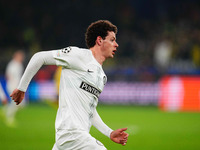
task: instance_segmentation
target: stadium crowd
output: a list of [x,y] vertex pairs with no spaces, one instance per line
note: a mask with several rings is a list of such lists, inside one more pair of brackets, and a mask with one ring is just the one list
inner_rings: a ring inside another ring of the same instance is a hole
[[[9,1],[0,1],[0,50],[1,51],[0,60],[1,65],[0,70],[0,76],[4,75],[5,67],[8,62],[13,51],[20,49],[25,49],[27,61],[32,54],[40,50],[47,50],[61,48],[71,45],[76,45],[81,47],[85,47],[84,37],[85,29],[91,21],[102,19],[107,19],[117,25],[119,31],[117,36],[117,40],[119,44],[118,54],[116,55],[117,59],[108,61],[105,65],[105,70],[110,80],[147,81],[156,81],[164,74],[182,74],[186,75],[191,74],[200,74],[200,2],[196,0],[178,0],[174,1],[162,0],[163,1],[155,0],[148,1],[142,0],[135,1],[127,0],[122,1],[118,0],[98,0],[92,1],[88,0],[84,1],[79,0],[57,1],[22,0],[20,1],[12,1],[12,6]],[[52,78],[54,68],[43,68],[48,72],[52,71],[52,76],[48,74],[48,78]]]

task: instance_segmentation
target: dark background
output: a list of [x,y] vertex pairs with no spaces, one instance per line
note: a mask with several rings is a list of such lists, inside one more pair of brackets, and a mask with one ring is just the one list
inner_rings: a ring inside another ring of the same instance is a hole
[[[200,75],[200,1],[196,0],[107,0],[17,0],[0,0],[0,65],[0,76],[4,75],[6,65],[11,58],[14,51],[21,49],[25,51],[26,55],[25,67],[30,58],[34,53],[39,51],[57,49],[73,45],[80,47],[86,47],[84,36],[86,29],[91,22],[101,19],[105,19],[109,20],[118,27],[117,41],[119,46],[115,59],[107,61],[104,66],[106,72],[111,80],[157,81],[163,75],[169,74]],[[159,66],[155,59],[156,46],[163,41],[168,41],[170,48],[170,54],[168,62],[165,66]]]

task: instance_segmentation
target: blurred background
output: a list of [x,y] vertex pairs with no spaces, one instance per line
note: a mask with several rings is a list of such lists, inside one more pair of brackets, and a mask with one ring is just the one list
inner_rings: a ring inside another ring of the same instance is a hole
[[[99,99],[100,104],[107,108],[114,105],[139,106],[144,106],[148,109],[152,107],[164,111],[183,112],[190,112],[189,115],[195,115],[196,119],[200,120],[199,116],[200,106],[200,4],[200,0],[100,0],[37,0],[12,0],[8,1],[4,0],[0,0],[0,81],[7,98],[9,93],[6,89],[7,84],[5,74],[7,65],[12,58],[13,54],[18,50],[23,50],[25,54],[24,67],[27,65],[32,55],[38,51],[54,50],[70,46],[86,47],[84,36],[87,27],[94,21],[101,19],[105,19],[109,20],[118,27],[117,40],[119,47],[114,59],[108,60],[103,67],[108,77],[108,81]],[[55,78],[56,66],[43,66],[35,76],[30,85],[26,94],[26,100],[30,103],[38,103],[44,100],[49,100],[53,102],[57,100],[57,92]],[[195,142],[200,136],[200,124],[197,120],[194,130],[198,135],[190,146],[193,145],[193,149],[200,146]],[[138,126],[131,126],[131,128],[138,128]],[[144,111],[144,108],[139,109],[135,109]],[[185,149],[180,147],[174,149]],[[152,149],[156,149],[155,144]],[[146,111],[145,115],[150,113]],[[158,149],[164,149],[159,147]]]
[[[53,50],[75,45],[79,47],[86,47],[84,36],[86,29],[91,22],[101,19],[108,19],[118,27],[117,41],[119,45],[118,51],[114,59],[108,61],[103,65],[108,78],[108,82],[122,82],[123,86],[118,90],[122,90],[123,95],[130,103],[145,103],[142,99],[149,103],[158,104],[161,89],[157,83],[162,80],[163,76],[169,75],[172,76],[198,76],[200,72],[200,2],[197,0],[134,0],[126,0],[122,1],[118,0],[87,0],[83,1],[79,0],[47,1],[32,0],[6,1],[0,0],[0,49],[1,53],[0,58],[0,76],[1,81],[5,79],[4,76],[7,64],[12,57],[13,53],[18,50],[23,50],[25,54],[24,66],[26,66],[31,56],[36,52],[44,50]],[[53,80],[54,73],[57,67],[53,66],[46,66],[40,70],[33,80],[40,84],[40,81],[48,81]],[[114,97],[107,94],[108,92],[102,94],[102,101],[108,101],[109,97]],[[36,100],[41,94],[39,95],[30,95],[29,99],[33,100],[35,96]],[[119,87],[108,83],[108,91],[112,88]],[[134,92],[127,93],[126,89],[132,87]],[[35,90],[37,90],[37,84],[34,84]],[[125,83],[138,83],[131,85]],[[32,89],[32,85],[29,87]]]

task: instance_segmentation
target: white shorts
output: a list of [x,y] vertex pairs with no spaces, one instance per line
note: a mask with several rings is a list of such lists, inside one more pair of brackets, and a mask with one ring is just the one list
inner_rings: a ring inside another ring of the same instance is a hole
[[97,140],[88,133],[85,131],[76,130],[72,131],[64,130],[58,130],[56,133],[56,143],[54,145],[52,150],[107,150],[101,142]]

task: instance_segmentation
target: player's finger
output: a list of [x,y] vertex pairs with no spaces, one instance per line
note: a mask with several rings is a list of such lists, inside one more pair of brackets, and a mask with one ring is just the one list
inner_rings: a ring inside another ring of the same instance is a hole
[[122,132],[127,130],[129,128],[121,128],[120,131]]
[[20,104],[20,100],[17,100],[15,101],[16,105]]
[[126,145],[127,141],[128,140],[124,140],[120,142],[122,145]]
[[13,101],[15,102],[19,101],[19,98],[15,97],[13,97]]
[[10,97],[13,97],[14,93],[12,92],[10,95]]
[[127,140],[128,140],[128,137],[125,137],[122,139]]
[[17,105],[18,100],[14,100],[14,101]]
[[127,142],[127,140],[120,140],[121,145],[122,144]]
[[14,93],[10,94],[10,97],[13,98],[14,94],[12,94]]
[[17,98],[17,94],[15,93],[14,92],[11,96],[12,100],[18,99]]
[[124,137],[124,138],[128,138],[129,134],[127,132]]
[[21,99],[19,98],[13,101],[17,104],[15,105],[17,105],[21,103]]
[[121,145],[125,146],[126,144],[126,142]]
[[16,88],[10,95],[10,97],[12,97],[16,95],[16,94],[15,90],[16,92]]

